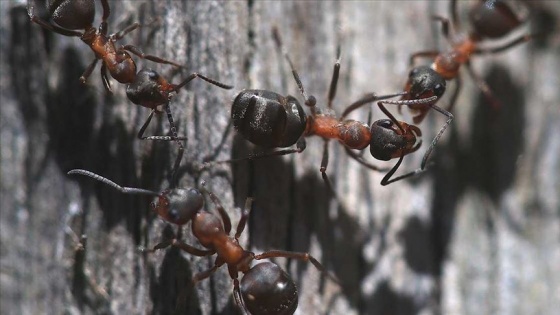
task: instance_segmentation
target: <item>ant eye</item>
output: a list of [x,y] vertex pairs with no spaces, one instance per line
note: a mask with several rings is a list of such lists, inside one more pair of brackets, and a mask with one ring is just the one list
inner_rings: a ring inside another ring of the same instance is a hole
[[411,78],[417,74],[418,74],[419,70],[418,68],[413,68],[409,73],[409,78]]
[[439,97],[445,92],[445,85],[439,84],[437,84],[434,88],[434,94]]
[[159,76],[157,72],[153,71],[150,71],[149,74],[149,78],[152,80],[157,80]]
[[378,126],[389,129],[393,126],[393,122],[392,121],[387,119],[382,119],[384,120],[379,120],[377,123]]

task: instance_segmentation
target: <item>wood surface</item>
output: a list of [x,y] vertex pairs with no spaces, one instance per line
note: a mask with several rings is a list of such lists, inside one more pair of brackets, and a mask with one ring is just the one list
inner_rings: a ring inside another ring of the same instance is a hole
[[[221,160],[245,156],[256,150],[228,127],[231,102],[242,88],[266,89],[301,98],[287,64],[272,41],[271,28],[277,26],[307,92],[325,104],[338,44],[342,49],[340,78],[334,108],[337,113],[366,93],[390,94],[401,90],[408,74],[408,57],[413,52],[447,47],[438,24],[430,19],[433,14],[449,16],[448,1],[165,1],[111,1],[109,32],[115,32],[136,21],[147,25],[120,41],[187,66],[181,71],[147,61],[138,61],[139,68],[152,67],[177,83],[194,70],[236,87],[229,92],[195,80],[173,98],[171,107],[181,135],[188,137],[179,185],[196,186],[202,179],[223,202],[235,226],[247,195],[256,198],[242,244],[256,253],[278,249],[312,253],[342,284],[337,286],[307,262],[276,260],[296,281],[299,291],[299,314],[555,314],[560,307],[560,40],[557,32],[501,54],[473,58],[473,67],[488,83],[503,106],[494,112],[466,72],[462,75],[464,84],[454,111],[456,119],[433,154],[433,166],[423,175],[384,187],[379,184],[384,174],[367,170],[349,158],[339,144],[331,140],[328,173],[339,199],[331,198],[319,172],[323,140],[309,137],[304,153],[227,165],[223,164],[201,172],[196,166],[206,158]],[[0,254],[0,306],[2,314],[173,314],[180,294],[179,314],[237,314],[227,267],[193,287],[190,282],[193,275],[212,266],[214,258],[199,258],[169,248],[152,255],[141,254],[136,248],[153,245],[174,229],[150,212],[149,197],[124,195],[91,180],[65,175],[72,168],[86,168],[125,186],[161,190],[168,187],[170,170],[177,151],[176,144],[139,141],[135,136],[150,111],[128,102],[122,85],[111,78],[114,95],[106,95],[97,68],[85,86],[78,79],[94,55],[80,40],[51,33],[30,22],[23,1],[0,1],[0,139],[1,143]],[[530,2],[531,20],[516,35],[559,23],[560,1]],[[404,161],[402,171],[418,168],[424,149],[445,119],[433,111],[421,125],[424,147]],[[166,134],[168,121],[162,116],[149,127],[148,134]],[[80,234],[87,235],[86,251],[77,250]],[[183,228],[184,240],[197,245],[188,227]],[[366,122],[367,107],[351,116]],[[462,19],[471,2],[459,2]],[[373,119],[381,119],[383,114],[373,105]],[[371,161],[378,165],[391,168],[394,162]],[[407,111],[399,119],[411,121]]]

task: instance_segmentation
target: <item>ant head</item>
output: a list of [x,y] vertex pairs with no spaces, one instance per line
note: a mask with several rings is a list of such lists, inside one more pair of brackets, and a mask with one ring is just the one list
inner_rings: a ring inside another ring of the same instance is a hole
[[302,107],[294,97],[290,96],[285,97],[272,91],[264,90],[244,90],[238,94],[232,105],[231,115],[234,127],[242,134],[244,138],[257,145],[264,147],[287,147],[293,145],[299,139],[306,127],[306,116]]
[[268,262],[258,263],[246,273],[241,280],[240,285],[240,289],[244,303],[251,314],[293,314],[298,304],[298,299],[297,288],[292,280],[287,273],[274,263]]
[[408,93],[412,99],[418,99],[436,96],[439,98],[444,94],[446,87],[446,82],[444,78],[431,68],[426,66],[420,66],[414,68],[410,71],[407,85],[408,87]]
[[167,221],[179,225],[183,225],[193,218],[195,214],[201,210],[204,204],[204,200],[201,192],[193,188],[186,189],[172,189],[163,191],[159,196],[157,202],[152,203],[153,210],[160,216]]
[[417,136],[421,136],[421,132],[418,127],[401,122],[398,125],[390,119],[382,119],[374,122],[371,126],[370,132],[371,132],[370,152],[373,157],[379,160],[387,161],[415,151],[419,146],[415,146]]
[[126,93],[129,100],[136,104],[150,108],[154,108],[169,101],[169,93],[166,92],[173,87],[169,84],[168,84],[166,80],[155,71],[151,69],[142,69],[136,74],[134,82],[127,85],[126,89]]
[[517,27],[523,22],[505,2],[500,0],[488,0],[476,4],[469,12],[469,18],[474,30],[475,34],[481,37],[494,38],[499,38],[505,35]]
[[93,23],[95,15],[95,5],[94,0],[57,0],[49,2],[48,7],[52,20],[60,26],[67,29],[74,30],[78,30],[90,28]]

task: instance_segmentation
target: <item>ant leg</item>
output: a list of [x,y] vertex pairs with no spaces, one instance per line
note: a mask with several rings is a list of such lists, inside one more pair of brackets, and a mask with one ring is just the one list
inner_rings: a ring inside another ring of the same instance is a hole
[[338,46],[337,47],[337,58],[334,66],[333,73],[329,89],[328,100],[328,108],[332,110],[332,102],[335,97],[337,89],[337,84],[339,76],[340,66],[341,49],[340,45]]
[[117,32],[110,35],[109,37],[111,41],[117,41],[121,39],[128,34],[133,31],[137,29],[141,26],[140,23],[136,22],[132,24]]
[[469,74],[483,94],[487,100],[493,108],[493,109],[497,110],[502,107],[501,102],[496,98],[491,89],[483,78],[478,75],[474,70],[470,61],[466,63],[466,66]]
[[55,24],[45,21],[34,14],[34,10],[35,6],[35,1],[29,1],[27,9],[29,18],[33,22],[50,31],[66,36],[73,36],[80,37],[83,35],[81,32],[67,29],[61,27]]
[[205,191],[210,197],[210,198],[216,207],[222,219],[222,223],[224,224],[224,229],[226,234],[229,234],[231,230],[232,225],[231,224],[231,220],[229,216],[225,210],[219,198],[211,192],[205,188],[205,184],[203,181],[201,189]]
[[306,262],[310,262],[320,271],[325,274],[332,280],[339,285],[338,279],[327,272],[323,265],[315,258],[308,253],[298,252],[294,252],[278,250],[271,250],[254,256],[254,260],[259,260],[269,258],[273,258],[282,257],[292,259],[297,259]]
[[181,241],[173,240],[171,245],[180,249],[192,255],[202,257],[209,256],[214,254],[217,252],[214,250],[202,250],[187,244]]
[[183,66],[176,63],[172,61],[168,60],[152,55],[148,55],[144,53],[143,53],[141,49],[135,46],[131,45],[126,45],[122,48],[134,54],[143,59],[144,59],[156,62],[156,63],[167,64],[173,65],[173,66],[182,68]]
[[213,273],[220,267],[224,264],[224,262],[220,260],[219,262],[217,258],[215,263],[213,267],[209,269],[198,273],[192,278],[192,282],[196,284],[198,282],[203,280],[207,278]]
[[407,94],[406,92],[401,92],[399,93],[379,96],[374,93],[370,93],[365,95],[360,99],[356,101],[347,107],[342,114],[340,120],[342,120],[353,111],[365,105],[376,101],[383,100]]
[[254,160],[268,157],[277,156],[287,155],[296,153],[300,153],[304,151],[306,147],[306,142],[304,137],[301,137],[296,144],[296,149],[286,149],[275,151],[258,153],[249,155],[248,157],[221,161],[217,161],[205,162],[203,168],[206,168],[212,165],[217,164],[230,163],[234,163],[249,160]]
[[446,39],[446,40],[451,41],[450,34],[449,23],[449,19],[439,16],[435,15],[437,16],[432,16],[432,20],[433,19],[441,23],[442,31],[443,34]]
[[108,93],[112,93],[111,85],[107,73],[107,68],[105,63],[103,62],[101,67],[100,70],[101,78],[105,88]]
[[250,313],[243,301],[242,296],[240,290],[239,281],[236,277],[235,279],[233,279],[234,284],[233,295],[236,303],[239,308],[244,315],[249,315]]
[[384,177],[381,182],[381,185],[384,186],[397,181],[413,176],[425,171],[424,169],[418,169],[409,173],[402,175],[392,179],[390,179],[393,174],[394,174],[401,164],[404,157],[404,154],[402,154],[399,159],[397,163]]
[[330,193],[334,198],[338,200],[337,195],[332,186],[332,184],[329,179],[326,173],[326,170],[328,165],[329,155],[328,146],[329,142],[328,140],[324,140],[323,151],[320,170],[322,178]]
[[451,20],[455,31],[458,32],[460,31],[460,26],[458,17],[457,2],[456,0],[451,0],[450,2],[450,6]]
[[158,135],[150,136],[144,136],[144,133],[148,126],[156,110],[151,110],[150,114],[145,122],[140,129],[137,135],[137,138],[143,140],[167,141],[182,140],[187,140],[187,137],[177,137],[175,138],[171,136],[156,136]]
[[150,249],[141,247],[139,247],[139,251],[142,253],[147,253],[151,254],[158,250],[167,248],[168,247],[173,245],[173,240],[174,239],[170,240],[163,241],[155,245],[151,248]]
[[107,35],[107,21],[110,15],[110,7],[107,0],[101,0],[101,2],[103,10],[102,21],[99,27],[99,30],[102,35],[105,36]]
[[428,160],[429,156],[444,132],[450,124],[454,118],[454,116],[449,112],[437,106],[432,104],[430,107],[435,110],[446,116],[448,118],[445,124],[441,127],[439,131],[432,141],[432,142],[429,147],[425,153],[421,163],[421,169],[424,170]]
[[93,71],[99,60],[100,59],[95,58],[86,69],[80,78],[81,79],[79,79],[82,84],[85,84],[87,80]]
[[364,160],[362,156],[357,154],[350,149],[346,148],[345,149],[346,151],[349,156],[367,168],[375,171],[384,172],[388,170],[387,168],[381,168],[372,164],[371,164]]
[[499,53],[503,51],[507,50],[519,44],[524,43],[540,35],[545,35],[543,34],[526,34],[514,39],[509,42],[504,44],[501,46],[489,48],[478,48],[474,50],[473,54],[492,54]]
[[421,52],[417,52],[411,55],[409,59],[409,66],[412,67],[414,66],[415,62],[418,58],[428,58],[433,59],[439,55],[441,53],[438,51],[419,51]]
[[458,73],[455,79],[455,87],[452,95],[450,99],[449,105],[447,111],[451,112],[455,104],[458,97],[460,91],[462,87],[462,80],[461,75],[462,74]]
[[176,179],[178,168],[179,170],[180,163],[182,159],[184,151],[184,147],[180,140],[178,138],[177,131],[173,120],[172,115],[170,108],[169,103],[166,103],[165,106],[166,113],[170,124],[171,134],[174,139],[179,147],[179,148],[176,159],[174,163],[174,165],[171,177],[171,183],[173,188],[174,186],[177,182],[177,177]]
[[253,199],[252,197],[247,197],[246,200],[244,208],[242,211],[241,217],[238,223],[236,230],[235,239],[238,240],[245,228],[247,220],[249,216],[252,205]]

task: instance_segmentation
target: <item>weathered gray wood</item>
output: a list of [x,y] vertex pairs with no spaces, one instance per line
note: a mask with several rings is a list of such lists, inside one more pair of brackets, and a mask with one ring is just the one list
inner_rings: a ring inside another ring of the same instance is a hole
[[[559,308],[560,170],[559,52],[558,35],[543,46],[528,44],[499,55],[476,58],[474,68],[486,78],[504,106],[494,114],[466,73],[451,132],[447,132],[435,152],[433,169],[417,179],[380,187],[381,173],[370,172],[348,158],[339,144],[331,142],[328,172],[340,200],[330,199],[319,172],[323,141],[311,138],[303,154],[216,167],[200,174],[191,166],[217,151],[217,160],[243,156],[255,150],[231,131],[222,143],[229,117],[231,102],[238,91],[245,88],[268,89],[301,97],[284,59],[274,46],[269,30],[276,24],[307,91],[324,104],[338,45],[342,47],[340,80],[334,106],[337,112],[366,92],[391,93],[401,90],[408,71],[408,57],[412,52],[446,46],[437,25],[428,18],[434,14],[448,16],[448,2],[253,1],[249,2],[111,1],[110,31],[116,31],[134,21],[157,23],[126,36],[123,42],[136,44],[145,51],[187,65],[188,70],[171,76],[171,68],[142,61],[138,67],[152,67],[177,82],[194,70],[236,87],[228,92],[201,82],[192,82],[172,100],[172,110],[181,135],[188,136],[181,186],[194,186],[203,178],[222,200],[235,225],[247,195],[256,198],[243,243],[256,252],[277,249],[310,252],[341,280],[342,288],[328,281],[308,263],[277,261],[297,281],[300,299],[299,314],[437,314],[553,314]],[[106,96],[96,69],[85,87],[77,81],[93,55],[77,38],[65,38],[30,23],[23,5],[13,2],[0,2],[1,90],[0,308],[3,314],[172,313],[182,289],[186,297],[179,314],[236,313],[226,267],[194,287],[187,285],[193,275],[212,266],[213,260],[166,250],[150,256],[139,254],[136,247],[156,244],[164,235],[166,224],[149,212],[149,198],[122,195],[86,179],[69,178],[65,172],[73,168],[87,168],[124,185],[159,190],[167,187],[170,167],[177,151],[175,144],[149,143],[135,137],[149,110],[128,103],[122,86],[112,79],[115,95]],[[79,261],[69,230],[88,236],[84,265],[101,292],[77,278]],[[427,144],[445,119],[432,112],[421,126]],[[560,13],[559,2],[549,1],[536,4],[534,10],[546,9],[555,19]],[[147,133],[164,134],[169,125],[163,116]],[[418,167],[423,151],[403,162],[403,171]],[[186,227],[183,236],[190,244],[197,244]],[[365,122],[366,108],[352,116]],[[374,120],[383,115],[374,109]],[[394,163],[373,162],[389,167]]]

